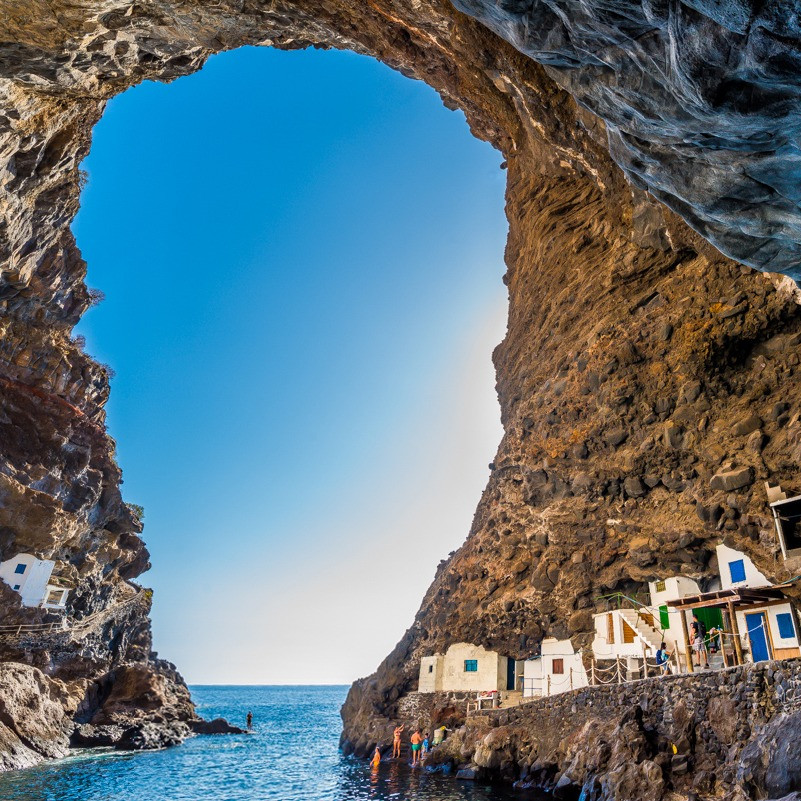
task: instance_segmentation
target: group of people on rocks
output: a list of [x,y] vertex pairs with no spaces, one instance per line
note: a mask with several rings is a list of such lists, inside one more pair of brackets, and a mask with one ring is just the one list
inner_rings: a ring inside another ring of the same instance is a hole
[[[435,730],[433,740],[428,733],[423,734],[420,728],[416,728],[411,735],[410,739],[412,758],[412,767],[422,764],[424,756],[430,752],[432,747],[441,744],[447,730],[444,725]],[[392,759],[401,759],[402,737],[406,725],[398,725],[393,732],[393,742]],[[377,768],[381,761],[380,745],[377,745],[371,763],[373,768]]]

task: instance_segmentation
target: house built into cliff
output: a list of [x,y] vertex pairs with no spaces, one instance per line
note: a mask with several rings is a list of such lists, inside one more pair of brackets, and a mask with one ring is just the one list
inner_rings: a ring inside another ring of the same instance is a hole
[[466,643],[457,643],[450,646],[444,654],[436,654],[422,658],[420,667],[418,689],[420,693],[443,692],[472,692],[515,691],[522,683],[523,663],[477,645]]
[[699,617],[703,611],[712,610],[719,616],[724,646],[722,652],[725,664],[737,664],[747,661],[757,662],[772,659],[782,659],[801,656],[798,621],[795,608],[783,592],[796,582],[772,585],[746,554],[722,544],[717,546],[720,581],[719,588],[700,594],[687,596],[668,602],[668,606],[680,612],[689,611]]
[[575,652],[570,640],[558,640],[554,638],[545,638],[541,645],[541,656],[524,662],[523,697],[528,698],[554,695],[588,685],[589,683],[581,652]]
[[39,559],[30,554],[23,553],[0,563],[0,578],[21,596],[22,604],[27,607],[41,607],[53,610],[64,610],[70,588],[65,580],[53,575],[56,561]]
[[628,673],[636,675],[648,659],[654,658],[661,642],[665,642],[669,651],[677,656],[676,665],[692,671],[691,627],[695,617],[705,625],[707,632],[719,632],[708,638],[707,647],[713,654],[713,662],[721,666],[777,658],[800,656],[798,629],[794,608],[784,594],[785,585],[772,586],[746,554],[721,544],[716,548],[719,576],[707,584],[707,591],[703,593],[697,581],[681,575],[649,583],[649,603],[645,605],[631,604],[634,608],[621,608],[596,614],[593,656],[598,660],[626,660]]

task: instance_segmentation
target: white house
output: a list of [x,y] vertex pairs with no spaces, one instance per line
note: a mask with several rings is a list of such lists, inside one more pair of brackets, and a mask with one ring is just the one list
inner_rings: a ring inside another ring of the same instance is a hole
[[682,576],[675,576],[649,583],[650,609],[654,618],[654,627],[660,634],[668,649],[672,653],[683,654],[685,650],[682,626],[680,615],[684,614],[688,625],[692,623],[692,612],[688,611],[681,612],[668,607],[667,602],[686,597],[700,594],[700,587],[696,581],[690,578]]
[[592,648],[594,656],[597,660],[625,658],[631,662],[629,666],[636,670],[640,665],[631,660],[640,660],[644,657],[654,658],[662,640],[662,634],[656,627],[657,623],[653,611],[646,608],[639,609],[618,609],[594,615],[595,635]]
[[22,604],[27,607],[41,607],[58,610],[65,608],[69,588],[64,581],[52,575],[55,565],[55,561],[38,559],[30,554],[23,553],[0,563],[0,578],[21,596]]
[[[795,613],[790,603],[766,598],[765,606],[751,605],[746,609],[736,609],[738,630],[748,644],[752,661],[762,661],[768,659],[782,659],[801,656]],[[756,567],[747,555],[722,544],[716,547],[722,590],[745,588],[767,588],[771,586],[768,580]]]
[[557,694],[588,685],[588,680],[581,653],[574,650],[570,640],[558,640],[554,638],[545,638],[541,645],[541,656],[524,662],[523,697],[547,696]]
[[474,692],[482,692],[512,690],[517,689],[522,672],[523,663],[486,649],[481,646],[468,643],[457,643],[450,646],[444,654],[435,654],[421,658],[418,689],[420,693],[457,691]]

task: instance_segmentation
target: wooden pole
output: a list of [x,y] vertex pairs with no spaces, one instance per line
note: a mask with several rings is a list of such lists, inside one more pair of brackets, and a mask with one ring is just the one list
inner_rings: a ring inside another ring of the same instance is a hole
[[737,664],[740,665],[744,664],[744,660],[743,655],[735,609],[733,604],[730,600],[727,605],[731,623],[734,643],[735,656]]
[[569,669],[569,676],[570,690],[574,689],[573,688],[573,672],[572,665]]
[[622,684],[622,677],[620,663],[620,659],[619,655],[616,659],[617,672],[618,684]]
[[550,694],[551,677],[549,673],[547,676],[547,696],[550,696],[551,692]]
[[722,611],[723,627],[723,631],[720,637],[720,641],[724,666],[729,667],[728,657],[726,649],[727,641],[727,637],[731,632],[731,625],[729,621],[728,611],[724,608]]
[[591,664],[591,684],[594,685],[596,684],[596,666],[595,659],[593,656]]
[[643,666],[643,677],[647,679],[648,675],[647,656],[645,644],[646,643],[642,642]]
[[680,610],[680,616],[682,625],[682,629],[685,648],[685,659],[688,673],[693,673],[694,671],[692,652],[687,623],[685,610]]

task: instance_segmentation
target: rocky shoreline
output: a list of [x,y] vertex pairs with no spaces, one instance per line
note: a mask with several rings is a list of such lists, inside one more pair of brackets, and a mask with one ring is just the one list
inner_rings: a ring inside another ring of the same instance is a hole
[[194,734],[242,734],[247,733],[223,720],[205,721],[196,715],[188,690],[173,665],[161,659],[142,664],[122,665],[98,682],[64,681],[49,677],[33,666],[9,662],[0,664],[0,771],[32,767],[43,760],[65,757],[72,748],[110,747],[120,750],[152,750],[178,745]]
[[433,750],[426,764],[429,769],[446,768],[461,780],[493,780],[550,793],[557,799],[596,801],[658,801],[681,798],[716,799],[785,798],[801,785],[801,660],[795,659],[688,675],[650,678],[618,685],[587,687],[547,698],[534,699],[515,708],[466,713],[464,699],[454,694],[410,694],[397,705],[395,719],[379,732],[378,744],[391,742],[392,726],[404,723],[409,731],[419,726],[426,732],[445,724],[450,732],[443,745]]

